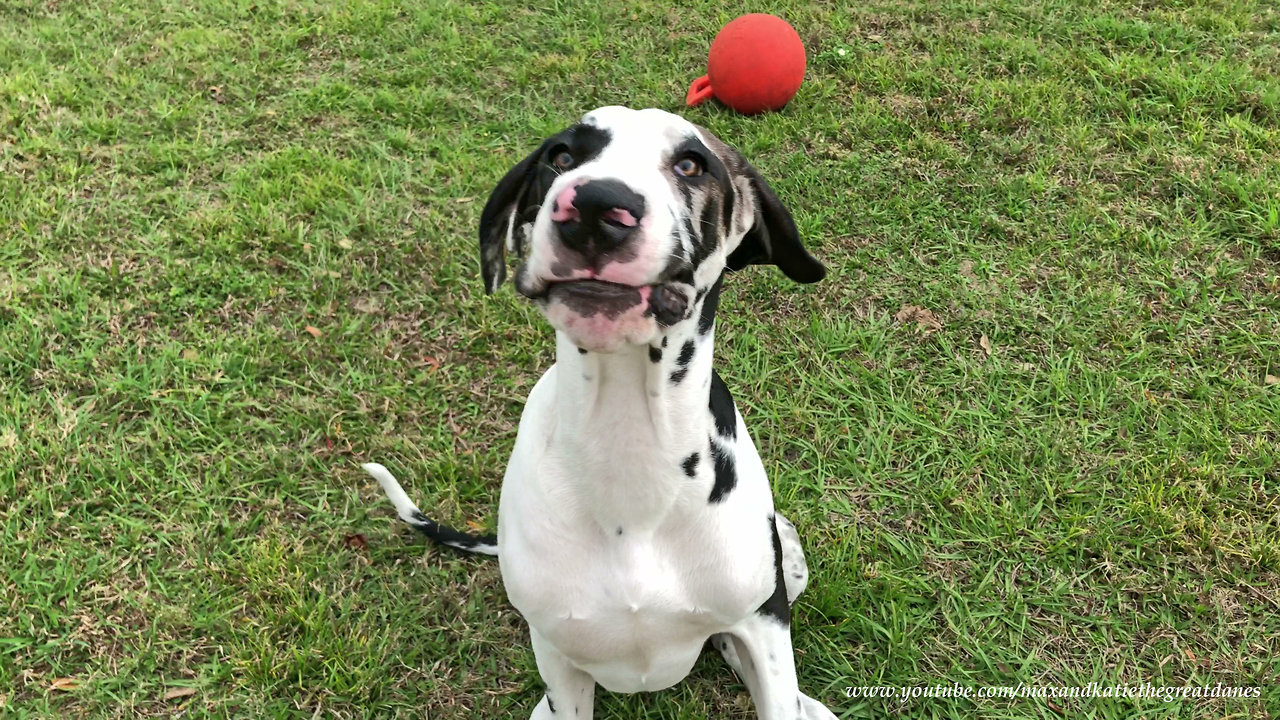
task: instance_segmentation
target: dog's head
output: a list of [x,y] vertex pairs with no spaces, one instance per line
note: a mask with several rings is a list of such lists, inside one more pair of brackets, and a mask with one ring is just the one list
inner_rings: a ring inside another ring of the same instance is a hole
[[483,210],[480,226],[481,266],[487,293],[495,292],[506,276],[505,255],[510,251],[523,259],[514,281],[517,291],[536,302],[552,324],[580,347],[608,353],[627,343],[649,343],[666,328],[704,314],[702,306],[725,269],[738,270],[750,264],[772,264],[796,282],[809,283],[822,279],[826,269],[804,249],[792,218],[768,184],[742,156],[705,129],[656,108],[637,111],[612,105],[587,113],[580,122],[546,140],[501,180]]

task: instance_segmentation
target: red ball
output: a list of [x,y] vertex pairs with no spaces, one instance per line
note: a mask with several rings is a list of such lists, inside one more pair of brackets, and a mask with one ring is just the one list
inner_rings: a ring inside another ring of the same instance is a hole
[[797,32],[784,20],[772,14],[746,14],[725,25],[715,38],[710,49],[707,74],[692,83],[686,99],[688,106],[698,105],[713,95],[726,105],[741,113],[751,114],[780,109],[792,99],[801,85],[806,67],[805,49]]

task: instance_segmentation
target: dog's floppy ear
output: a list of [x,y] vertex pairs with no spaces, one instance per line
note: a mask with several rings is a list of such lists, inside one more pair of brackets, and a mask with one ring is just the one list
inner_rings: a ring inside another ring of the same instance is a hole
[[789,278],[800,283],[814,283],[824,278],[826,270],[822,263],[808,253],[801,242],[798,230],[789,212],[757,170],[739,156],[740,164],[738,171],[744,179],[744,201],[753,203],[753,223],[727,260],[727,268],[737,271],[751,264],[774,264]]
[[524,232],[521,225],[528,220],[523,216],[531,207],[536,208],[541,202],[541,197],[532,197],[529,191],[537,173],[539,161],[549,140],[513,167],[499,182],[491,194],[481,214],[479,232],[482,275],[487,295],[494,293],[506,278],[506,252],[519,250],[520,237],[516,234]]

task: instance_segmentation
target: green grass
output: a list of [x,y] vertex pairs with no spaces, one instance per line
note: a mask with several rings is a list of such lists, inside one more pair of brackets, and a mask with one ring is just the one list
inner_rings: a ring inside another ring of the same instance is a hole
[[[526,717],[541,693],[523,622],[505,602],[495,562],[430,549],[398,522],[358,462],[385,462],[432,515],[492,527],[499,484],[524,396],[553,358],[549,331],[511,291],[483,296],[474,241],[479,208],[500,175],[542,138],[598,104],[679,108],[717,28],[737,13],[705,0],[679,12],[649,0],[492,3],[2,0],[0,13],[0,712],[15,717]],[[772,475],[778,505],[801,529],[814,577],[795,614],[801,684],[845,718],[1280,718],[1280,424],[1280,358],[1280,11],[1269,2],[878,0],[855,3],[764,3],[796,25],[810,52],[806,84],[784,113],[745,119],[713,104],[683,113],[742,149],[772,181],[831,274],[820,287],[800,288],[760,268],[733,277],[721,307],[717,357]],[[1089,682],[1261,686],[1263,698],[1245,701],[851,701],[845,685],[1082,685]],[[717,657],[703,658],[689,681],[657,695],[599,695],[600,718],[752,718],[746,693]],[[929,309],[938,326],[895,320],[904,304]]]

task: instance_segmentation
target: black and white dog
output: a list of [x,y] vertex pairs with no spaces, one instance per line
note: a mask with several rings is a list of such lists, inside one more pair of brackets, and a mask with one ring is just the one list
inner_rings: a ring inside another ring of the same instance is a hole
[[529,394],[502,489],[496,538],[471,536],[426,519],[382,465],[363,466],[379,481],[404,520],[446,546],[497,555],[508,597],[530,625],[532,645],[547,694],[533,710],[532,720],[592,718],[594,685],[625,693],[667,688],[686,677],[708,638],[745,682],[763,720],[827,720],[836,716],[798,689],[789,627],[790,607],[807,583],[807,568],[794,526],[775,511],[763,464],[724,383],[712,368],[714,319],[725,271],[771,263],[796,282],[811,283],[824,277],[824,266],[805,251],[788,211],[752,166],[707,130],[661,110],[603,107],[546,141],[500,180],[480,218],[480,246],[486,291],[493,293],[504,280],[507,251],[523,259],[513,282],[518,292],[535,302],[557,331],[557,359]]

